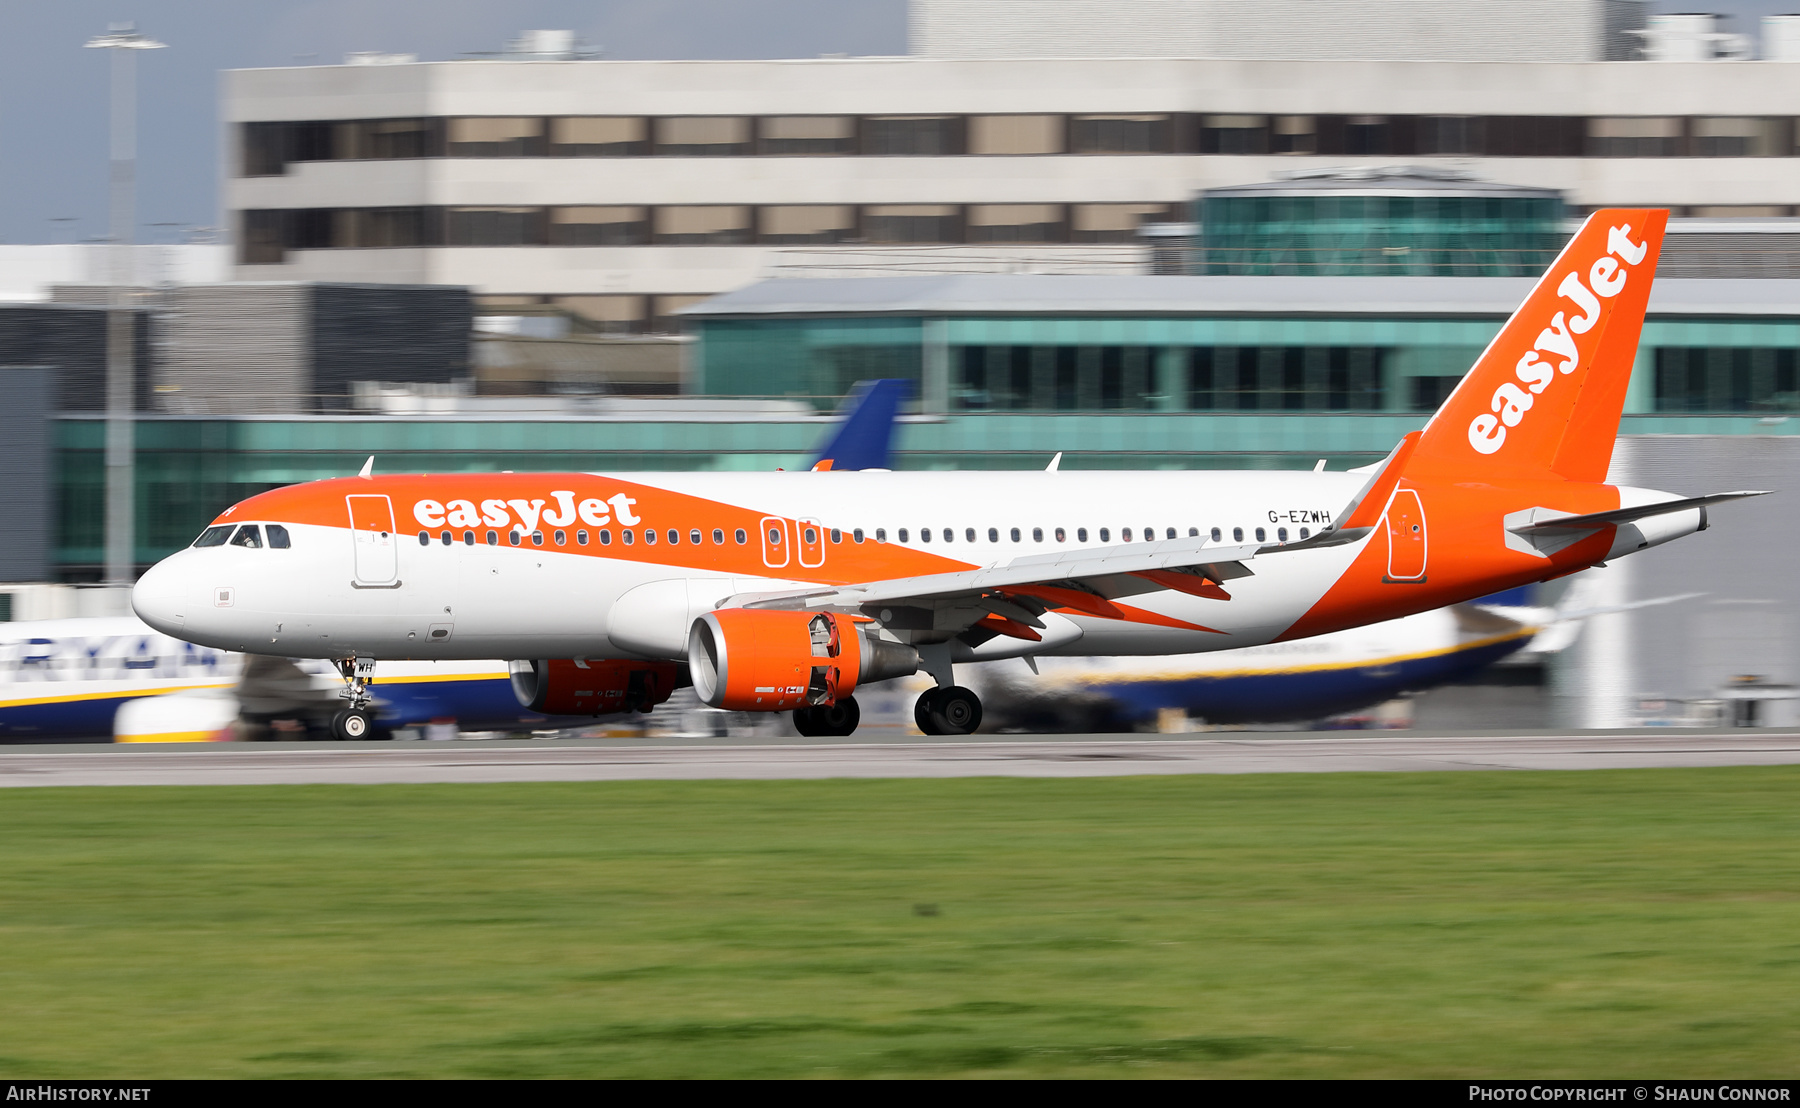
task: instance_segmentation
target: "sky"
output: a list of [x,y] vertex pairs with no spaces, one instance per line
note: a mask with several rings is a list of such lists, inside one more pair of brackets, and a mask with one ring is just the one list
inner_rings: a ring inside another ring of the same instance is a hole
[[[0,0],[0,244],[96,240],[107,233],[107,57],[81,45],[114,22],[130,21],[169,48],[139,53],[138,242],[183,242],[217,223],[219,126],[216,97],[221,69],[334,62],[350,51],[404,52],[439,61],[494,50],[525,28],[569,28],[614,58],[740,58],[904,54],[906,0]],[[1717,0],[1698,6],[1732,15],[1735,30],[1754,31],[1759,16],[1797,9],[1798,0]],[[1667,10],[1696,10],[1695,0],[1669,0]]]

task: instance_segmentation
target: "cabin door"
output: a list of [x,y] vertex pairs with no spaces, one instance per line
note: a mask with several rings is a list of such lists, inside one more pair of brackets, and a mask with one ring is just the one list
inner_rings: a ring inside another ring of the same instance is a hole
[[353,495],[347,497],[353,539],[355,583],[364,586],[392,586],[397,584],[397,548],[391,503],[386,495]]

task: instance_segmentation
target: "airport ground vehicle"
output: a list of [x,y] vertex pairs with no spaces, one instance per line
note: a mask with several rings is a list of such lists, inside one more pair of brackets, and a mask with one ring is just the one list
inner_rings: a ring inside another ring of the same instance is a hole
[[980,699],[952,679],[956,662],[1051,654],[1178,654],[1298,639],[1415,613],[1564,575],[1706,528],[1708,506],[1749,492],[1692,497],[1604,484],[1668,213],[1618,209],[1593,213],[1424,430],[1407,435],[1381,464],[1352,472],[731,473],[362,475],[271,490],[226,509],[193,545],[153,567],[135,587],[134,608],[153,627],[207,646],[335,661],[349,687],[352,723],[378,659],[510,658],[521,701],[550,714],[590,714],[653,706],[688,679],[706,704],[743,711],[791,711],[805,734],[850,734],[857,724],[856,686],[925,670],[937,684],[917,701],[917,722],[929,733],[971,733],[981,722]]

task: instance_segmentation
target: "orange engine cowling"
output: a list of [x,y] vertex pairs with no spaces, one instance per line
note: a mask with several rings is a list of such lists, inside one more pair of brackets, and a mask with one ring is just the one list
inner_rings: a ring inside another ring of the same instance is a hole
[[866,646],[855,621],[837,613],[737,608],[713,611],[695,621],[689,637],[689,664],[697,695],[708,706],[744,711],[775,711],[829,704],[849,695],[863,676]]
[[627,711],[646,711],[670,698],[679,678],[679,663],[660,661],[584,659],[517,660],[510,663],[511,681],[515,696],[522,706],[550,715],[592,716]]

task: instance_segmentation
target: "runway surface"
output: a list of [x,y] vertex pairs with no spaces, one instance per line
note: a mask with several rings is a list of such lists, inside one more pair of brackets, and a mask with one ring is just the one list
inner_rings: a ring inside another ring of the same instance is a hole
[[187,744],[163,746],[67,745],[0,748],[0,787],[120,785],[358,784],[634,780],[879,778],[888,777],[1088,777],[1163,774],[1305,773],[1363,771],[1545,770],[1800,764],[1800,734],[1739,731],[1714,733],[1614,732],[1453,735],[1234,734],[1208,737],[1033,736],[842,743],[757,744],[751,741],[545,740],[482,743],[432,742],[345,744]]

